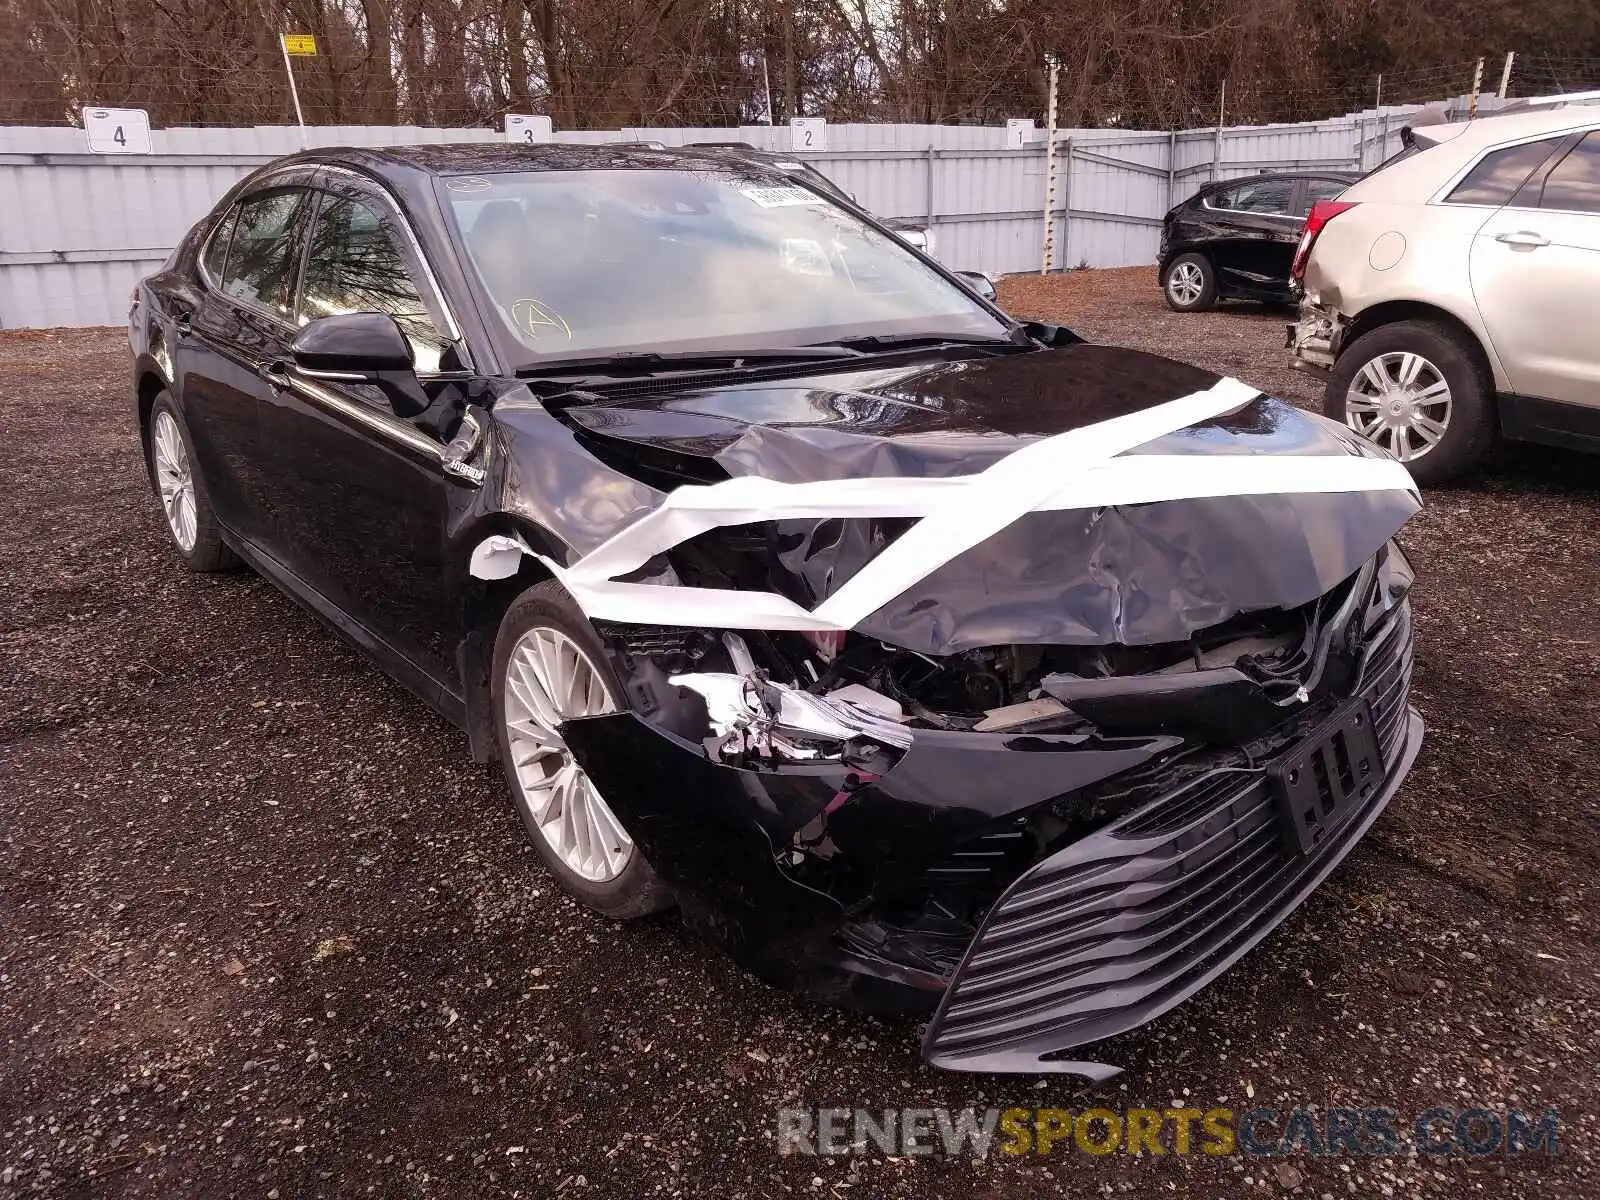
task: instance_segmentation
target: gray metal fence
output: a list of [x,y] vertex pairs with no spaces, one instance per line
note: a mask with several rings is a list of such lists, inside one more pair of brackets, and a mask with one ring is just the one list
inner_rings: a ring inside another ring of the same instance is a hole
[[[154,130],[149,156],[91,155],[76,128],[0,127],[0,328],[121,324],[133,282],[154,270],[185,231],[237,178],[274,157],[300,148],[301,132],[293,127]],[[880,217],[920,219],[933,228],[935,256],[951,267],[1003,274],[1041,268],[1046,180],[1044,133],[1038,131],[1019,149],[1008,149],[1002,128],[901,125],[830,125],[825,153],[794,152],[789,128],[655,129],[556,133],[559,142],[741,140],[811,161]],[[1164,211],[1210,180],[1286,168],[1358,168],[1374,165],[1396,147],[1407,107],[1313,123],[1156,133],[1106,129],[1058,131],[1052,269],[1153,263]],[[427,142],[493,142],[504,136],[496,130],[353,126],[308,129],[311,145],[394,145]]]

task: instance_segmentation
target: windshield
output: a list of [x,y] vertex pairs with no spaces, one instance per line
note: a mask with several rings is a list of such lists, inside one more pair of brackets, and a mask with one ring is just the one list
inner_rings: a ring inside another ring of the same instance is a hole
[[799,346],[864,335],[922,334],[1003,338],[1009,329],[965,291],[914,257],[902,244],[816,193],[786,180],[752,176],[743,167],[710,163],[703,169],[560,170],[447,177],[440,187],[468,257],[493,310],[496,335],[513,365],[614,352],[722,350]]

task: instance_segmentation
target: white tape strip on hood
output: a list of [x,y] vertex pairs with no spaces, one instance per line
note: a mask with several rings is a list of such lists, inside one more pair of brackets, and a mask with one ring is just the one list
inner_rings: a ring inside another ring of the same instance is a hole
[[[1205,391],[1035,442],[1007,456],[977,475],[941,478],[875,478],[787,483],[745,476],[712,485],[685,485],[668,494],[664,502],[568,568],[539,557],[591,618],[633,623],[776,630],[848,630],[946,563],[1030,512],[1104,507],[1206,497],[1416,489],[1407,470],[1393,459],[1319,455],[1124,455],[1127,451],[1188,426],[1238,410],[1261,393],[1237,380],[1224,379]],[[716,528],[769,520],[902,517],[922,519],[812,612],[775,593],[618,582],[618,578],[691,538]]]

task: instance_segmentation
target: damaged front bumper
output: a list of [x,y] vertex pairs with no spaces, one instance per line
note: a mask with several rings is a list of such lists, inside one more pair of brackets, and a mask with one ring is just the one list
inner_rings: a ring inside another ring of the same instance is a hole
[[1329,834],[1301,853],[1284,844],[1284,815],[1266,772],[1223,772],[1151,803],[1031,868],[995,905],[967,953],[923,1039],[924,1056],[932,1065],[955,1070],[997,1072],[1066,1072],[1104,1077],[1093,1065],[1064,1059],[1061,1052],[1133,1029],[1177,1005],[1221,974],[1281,923],[1345,857],[1386,806],[1415,762],[1424,728],[1415,709],[1393,715],[1382,781]]
[[[866,695],[816,695],[745,672],[677,672],[653,680],[623,671],[636,711],[570,721],[566,740],[659,874],[674,886],[688,924],[768,981],[839,1003],[933,1014],[923,1048],[929,1063],[948,1069],[1077,1073],[1102,1078],[1117,1069],[1069,1058],[1064,1052],[1144,1023],[1196,992],[1274,928],[1349,851],[1399,787],[1420,746],[1422,722],[1406,705],[1412,661],[1407,569],[1394,551],[1402,576],[1362,573],[1325,627],[1328,660],[1307,664],[1312,686],[1276,715],[1241,704],[1231,711],[1252,731],[1229,745],[1221,727],[1194,717],[1237,686],[1214,671],[1145,676],[1145,705],[1133,694],[1071,698],[1105,716],[1105,728],[1026,720],[1004,730],[908,728]],[[1310,754],[1348,776],[1332,804],[1287,783],[1287,770]],[[673,718],[669,695],[703,700],[699,723]],[[1349,734],[1364,724],[1370,741],[1329,742],[1330,721]],[[1214,684],[1207,697],[1185,695],[1191,680]]]

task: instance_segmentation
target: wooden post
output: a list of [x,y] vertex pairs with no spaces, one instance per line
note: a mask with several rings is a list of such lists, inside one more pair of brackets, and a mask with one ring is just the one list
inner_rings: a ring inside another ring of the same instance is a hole
[[1503,67],[1502,74],[1497,94],[1501,100],[1507,97],[1509,84],[1516,52],[1512,51],[1506,54]]
[[284,33],[280,32],[278,37],[287,76],[303,149],[308,148],[308,139],[301,104]]
[[1476,61],[1469,105],[1469,120],[1477,116],[1485,60],[1481,56]]

